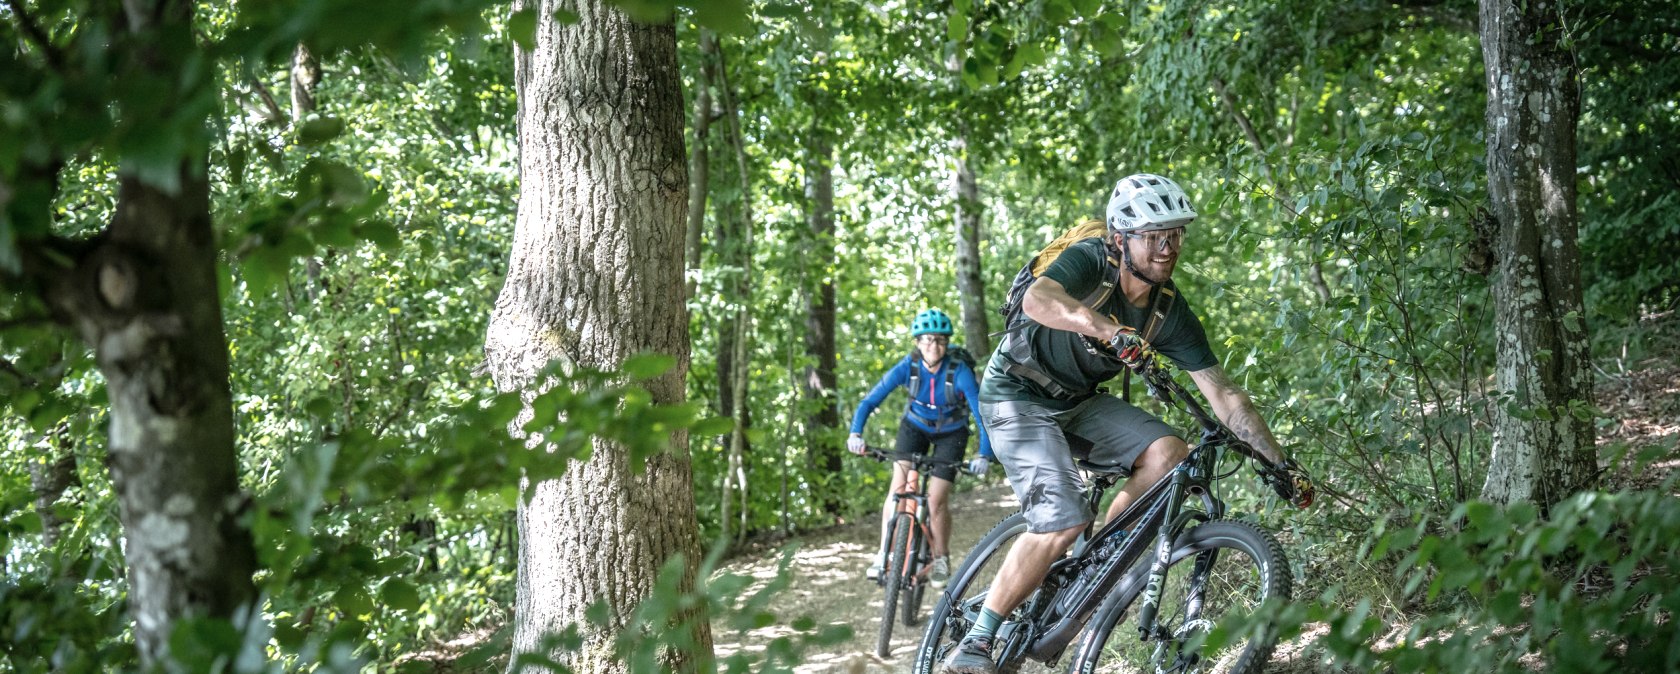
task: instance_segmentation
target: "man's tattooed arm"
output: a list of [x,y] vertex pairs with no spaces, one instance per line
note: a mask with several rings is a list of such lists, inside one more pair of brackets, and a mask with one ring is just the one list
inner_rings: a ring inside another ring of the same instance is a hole
[[1227,375],[1220,366],[1216,365],[1208,368],[1190,373],[1193,380],[1211,405],[1216,416],[1240,439],[1244,440],[1275,463],[1282,460],[1283,456],[1279,444],[1246,392]]

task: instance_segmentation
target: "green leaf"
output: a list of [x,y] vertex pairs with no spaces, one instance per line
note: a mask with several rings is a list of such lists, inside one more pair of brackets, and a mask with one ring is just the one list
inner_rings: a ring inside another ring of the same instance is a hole
[[334,595],[333,601],[336,606],[347,615],[352,616],[368,615],[374,612],[375,605],[365,588],[358,585],[347,585],[339,589]]
[[575,12],[564,8],[556,9],[552,16],[555,22],[561,25],[573,25],[577,23],[581,20],[581,16]]
[[380,596],[383,603],[389,607],[397,610],[408,611],[418,610],[422,604],[421,598],[416,586],[412,583],[402,579],[393,578],[385,582],[381,589]]
[[332,247],[345,248],[352,246],[357,239],[352,230],[351,224],[342,218],[333,218],[324,221],[314,229],[314,237],[316,241],[323,245]]
[[400,236],[398,230],[389,223],[381,221],[371,221],[363,224],[357,228],[356,235],[362,239],[373,243],[381,249],[390,250],[396,249],[400,244]]
[[345,123],[339,118],[327,116],[311,118],[298,127],[298,143],[314,146],[326,143],[340,135],[345,130]]
[[290,257],[278,250],[266,247],[257,249],[247,256],[242,265],[241,270],[250,295],[255,296],[264,295],[273,289],[284,284],[289,269]]
[[[537,12],[533,9],[527,8],[516,12],[510,16],[507,22],[507,27],[509,35],[518,46],[527,51],[534,49],[535,33],[537,22]],[[559,20],[558,11],[555,18]]]
[[734,420],[729,417],[716,416],[704,419],[693,426],[690,432],[690,436],[701,437],[716,436],[731,432],[734,427]]
[[634,356],[626,360],[622,369],[631,379],[639,381],[655,378],[674,367],[677,359],[669,355],[654,353],[647,353]]
[[962,42],[967,36],[969,24],[969,19],[967,15],[959,10],[951,14],[947,20],[947,39],[953,42]]
[[700,0],[689,5],[693,12],[693,16],[696,23],[719,32],[738,35],[751,34],[753,26],[748,6],[745,0]]

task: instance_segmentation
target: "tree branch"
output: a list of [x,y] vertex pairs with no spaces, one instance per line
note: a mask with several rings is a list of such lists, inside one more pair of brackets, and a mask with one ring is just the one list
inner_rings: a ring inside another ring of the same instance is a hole
[[253,76],[247,78],[254,91],[262,101],[267,114],[265,116],[269,122],[281,127],[286,127],[287,117],[278,104],[272,93],[262,81]]
[[6,372],[14,377],[25,386],[32,387],[36,386],[38,382],[35,378],[19,369],[10,359],[0,358],[0,371]]

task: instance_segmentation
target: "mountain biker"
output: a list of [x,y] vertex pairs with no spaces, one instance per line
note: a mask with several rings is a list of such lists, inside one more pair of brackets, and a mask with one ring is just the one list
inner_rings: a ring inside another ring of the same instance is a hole
[[[947,545],[950,522],[948,499],[956,472],[969,440],[969,414],[979,415],[977,378],[970,364],[947,356],[954,325],[944,312],[930,308],[917,314],[912,322],[913,351],[889,370],[856,408],[847,445],[851,452],[863,455],[866,446],[862,434],[868,418],[896,387],[904,387],[910,391],[910,401],[898,428],[895,454],[900,457],[929,454],[930,447],[935,458],[951,462],[932,470],[927,493],[930,510],[930,548],[934,558],[930,567],[930,579],[940,583],[948,578],[950,570]],[[871,581],[879,578],[887,552],[887,528],[894,513],[894,495],[907,487],[910,464],[895,461],[891,488],[883,505],[882,542],[875,561],[865,574]],[[989,466],[993,452],[984,428],[980,429],[979,455],[968,466],[971,473],[983,474]]]
[[[1167,177],[1139,173],[1119,180],[1106,208],[1106,234],[1071,245],[1029,286],[1021,306],[1027,320],[1007,334],[988,364],[981,390],[982,419],[1030,527],[1011,549],[991,585],[981,615],[945,661],[945,672],[960,674],[995,673],[991,649],[996,627],[1041,584],[1051,563],[1060,558],[1095,515],[1081,504],[1082,479],[1074,462],[1074,448],[1090,447],[1085,459],[1095,464],[1130,467],[1131,477],[1109,507],[1107,517],[1114,518],[1188,455],[1189,447],[1164,421],[1096,388],[1128,367],[1139,367],[1158,352],[1188,372],[1223,424],[1273,462],[1282,460],[1279,444],[1245,392],[1225,374],[1213,352],[1200,321],[1170,282],[1188,226],[1197,215],[1182,189]],[[1079,298],[1090,296],[1107,279],[1116,289],[1088,308]],[[1151,343],[1142,339],[1136,326],[1144,326],[1152,313],[1159,324]]]

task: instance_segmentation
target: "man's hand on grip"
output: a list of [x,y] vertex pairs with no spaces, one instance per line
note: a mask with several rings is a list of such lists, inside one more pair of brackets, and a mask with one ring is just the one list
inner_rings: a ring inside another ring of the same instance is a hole
[[1297,464],[1290,460],[1286,459],[1280,463],[1261,469],[1260,473],[1265,482],[1274,489],[1280,498],[1293,504],[1299,508],[1307,508],[1313,503],[1316,491],[1315,486],[1310,475]]
[[1135,370],[1150,362],[1153,358],[1154,352],[1150,346],[1135,329],[1123,326],[1109,338],[1108,344],[1117,359],[1123,364]]

